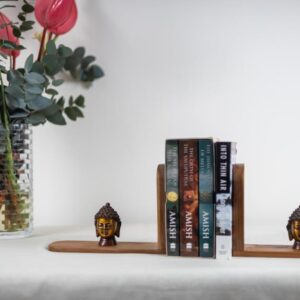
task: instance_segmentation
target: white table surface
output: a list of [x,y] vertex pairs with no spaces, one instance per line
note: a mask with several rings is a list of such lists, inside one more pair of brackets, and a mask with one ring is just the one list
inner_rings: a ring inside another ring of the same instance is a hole
[[[259,299],[300,300],[300,259],[233,258],[229,261],[221,261],[208,259],[177,257],[169,257],[160,255],[124,254],[94,254],[56,253],[50,252],[46,249],[47,245],[53,241],[66,239],[95,240],[93,227],[48,227],[36,229],[33,236],[29,238],[16,240],[0,240],[0,300],[36,299],[41,300],[56,299],[60,300],[69,299],[75,300],[94,299],[100,300],[121,299],[182,299],[186,300],[193,299],[225,300],[230,299],[247,300]],[[155,240],[155,226],[132,226],[122,227],[122,240],[151,241]],[[269,236],[270,240],[277,238],[276,234]],[[254,232],[251,237],[260,238]]]

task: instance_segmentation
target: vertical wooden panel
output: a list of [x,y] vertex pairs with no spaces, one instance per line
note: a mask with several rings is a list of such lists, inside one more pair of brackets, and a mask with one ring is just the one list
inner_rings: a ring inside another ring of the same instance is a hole
[[166,253],[166,244],[165,213],[165,167],[163,164],[159,164],[157,170],[157,221],[158,247],[164,252],[162,253]]
[[244,251],[244,164],[237,164],[233,166],[233,200],[232,198],[233,211],[233,255],[237,254],[237,252]]

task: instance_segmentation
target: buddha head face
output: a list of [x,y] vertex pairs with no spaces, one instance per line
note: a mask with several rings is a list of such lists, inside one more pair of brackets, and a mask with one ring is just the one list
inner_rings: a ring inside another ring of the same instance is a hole
[[296,239],[294,240],[300,242],[300,205],[292,214],[289,219],[287,226],[287,228],[289,235],[289,239],[291,240]]
[[115,210],[111,207],[109,203],[106,203],[106,205],[102,207],[99,211],[95,216],[95,224],[96,234],[98,238],[99,236],[104,239],[113,238],[115,235],[119,237],[120,233],[121,222],[119,216]]
[[118,224],[116,221],[110,218],[98,218],[96,222],[96,226],[97,236],[102,236],[100,237],[106,238],[113,237],[115,234],[117,230]]

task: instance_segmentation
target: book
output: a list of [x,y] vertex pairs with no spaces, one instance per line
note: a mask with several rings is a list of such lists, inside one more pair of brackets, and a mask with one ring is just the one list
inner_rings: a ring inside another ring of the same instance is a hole
[[179,231],[179,175],[178,140],[166,140],[166,154],[165,156],[166,160],[165,164],[166,168],[165,170],[166,174],[166,188],[165,186],[166,194],[166,230],[167,244],[166,242],[167,250],[167,255],[174,256],[180,256]]
[[215,186],[216,208],[216,259],[230,259],[232,256],[232,165],[235,161],[236,149],[236,144],[232,142],[217,142],[215,145]]
[[214,193],[214,144],[212,139],[200,139],[198,143],[199,169],[199,249],[201,257],[215,257],[215,224]]
[[198,144],[197,140],[179,140],[179,170],[180,204],[180,255],[185,256],[199,256],[198,226],[199,223],[198,218],[198,205],[199,207],[198,198]]

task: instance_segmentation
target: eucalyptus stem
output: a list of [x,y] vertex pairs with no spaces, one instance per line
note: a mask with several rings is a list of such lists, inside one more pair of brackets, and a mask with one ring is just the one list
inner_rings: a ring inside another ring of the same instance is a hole
[[[19,209],[18,208],[18,201],[21,196],[20,194],[20,190],[14,170],[14,160],[13,153],[11,136],[10,125],[6,103],[5,98],[4,85],[2,75],[0,71],[0,80],[1,90],[2,106],[3,110],[2,115],[2,121],[4,129],[5,140],[6,144],[5,159],[6,164],[5,169],[7,169],[7,180],[11,188],[10,194],[12,198],[11,199],[12,205],[9,206],[9,209],[15,210],[15,212],[18,216]],[[6,211],[5,219],[9,219],[9,215],[13,215],[12,211],[8,212]],[[5,222],[6,226],[11,227],[13,226],[12,222]],[[12,219],[16,217],[12,216]],[[6,204],[6,209],[8,206]],[[5,170],[4,173],[5,175]]]

